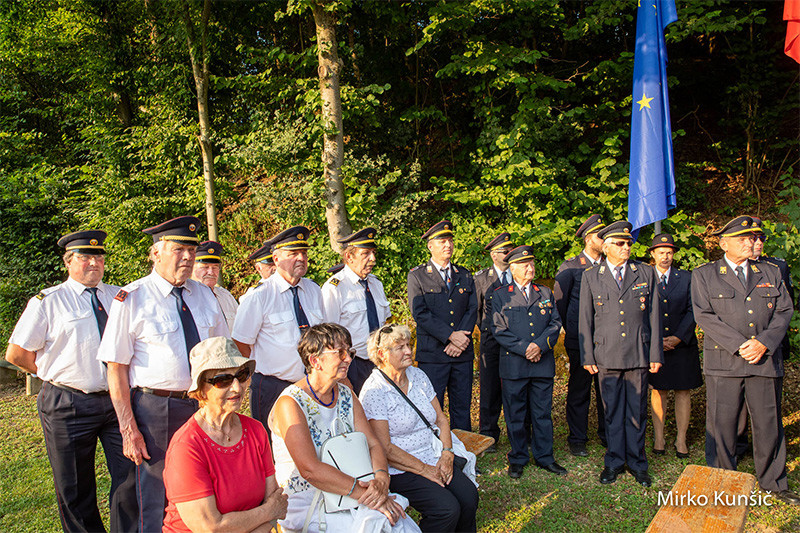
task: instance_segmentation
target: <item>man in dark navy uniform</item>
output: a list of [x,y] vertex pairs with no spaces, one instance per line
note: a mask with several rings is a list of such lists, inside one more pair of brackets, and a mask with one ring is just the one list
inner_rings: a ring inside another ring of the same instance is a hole
[[606,443],[604,413],[601,398],[598,378],[584,369],[581,363],[578,335],[578,322],[581,279],[584,271],[601,261],[603,240],[597,236],[598,231],[604,227],[600,215],[593,214],[577,229],[576,236],[584,241],[584,249],[580,254],[563,262],[560,266],[555,277],[554,297],[565,332],[564,344],[569,358],[569,376],[566,401],[566,418],[569,430],[568,443],[570,451],[574,456],[587,457],[588,425],[592,383],[594,383],[597,411],[597,434],[605,447]]
[[534,255],[532,246],[523,245],[512,250],[504,259],[509,263],[513,279],[513,283],[496,288],[491,298],[492,334],[501,347],[499,371],[502,379],[502,394],[508,434],[512,449],[508,456],[510,477],[519,478],[529,460],[528,448],[532,450],[536,466],[558,475],[566,475],[567,471],[555,461],[553,454],[552,398],[555,367],[553,349],[560,335],[561,323],[551,290],[531,282],[535,277]]
[[786,445],[781,411],[783,371],[782,343],[793,312],[791,300],[778,268],[766,262],[751,260],[756,233],[750,217],[740,215],[714,234],[720,236],[720,247],[725,253],[722,259],[697,267],[692,274],[692,300],[695,319],[704,332],[704,366],[707,400],[706,461],[709,466],[734,470],[737,465],[736,455],[737,425],[743,402],[749,411],[753,430],[753,452],[756,474],[762,490],[771,491],[777,499],[789,504],[800,505],[800,497],[788,489],[786,462]]
[[[511,274],[504,258],[513,248],[509,233],[503,232],[490,241],[484,249],[489,252],[493,265],[476,273],[474,277],[478,304],[478,323],[480,330],[480,374],[479,429],[480,433],[494,438],[496,443],[499,439],[500,431],[498,423],[502,406],[501,381],[499,374],[499,358],[500,346],[492,336],[491,329],[492,316],[491,309],[491,295],[496,288],[511,283]],[[496,444],[492,444],[487,452],[491,453],[496,451]]]
[[584,272],[581,285],[579,324],[579,336],[582,362],[586,370],[599,376],[605,413],[606,433],[609,437],[600,483],[613,483],[626,466],[639,484],[648,487],[652,485],[645,452],[645,434],[647,419],[647,398],[648,372],[656,373],[663,363],[662,327],[654,269],[629,259],[632,242],[631,225],[628,221],[617,221],[601,229],[598,235],[603,241],[604,261]]
[[413,268],[409,273],[407,282],[409,303],[417,328],[416,359],[431,381],[440,403],[443,404],[445,390],[448,390],[450,423],[453,429],[471,430],[470,411],[472,384],[472,364],[474,353],[471,335],[477,319],[477,303],[473,278],[469,271],[450,262],[454,247],[452,225],[449,220],[442,220],[433,226],[422,236],[431,254],[431,261]]

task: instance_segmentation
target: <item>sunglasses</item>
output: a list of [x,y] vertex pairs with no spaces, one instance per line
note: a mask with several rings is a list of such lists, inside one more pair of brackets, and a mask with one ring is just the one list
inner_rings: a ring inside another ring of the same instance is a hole
[[765,242],[767,238],[766,235],[758,235],[757,237],[756,235],[756,240],[757,240],[763,243],[764,242]]
[[320,353],[337,353],[340,359],[340,360],[344,360],[348,355],[352,358],[354,358],[356,354],[356,350],[352,348],[342,348],[338,349],[330,349],[324,350]]
[[623,247],[628,246],[626,247],[631,247],[632,245],[631,241],[625,240],[623,241],[610,241],[610,245],[611,244],[617,247]]
[[394,327],[393,325],[386,325],[379,330],[377,340],[377,345],[380,346],[381,344],[381,338],[383,334],[389,334],[393,331]]
[[230,387],[235,378],[240,383],[245,383],[251,376],[251,371],[249,367],[243,367],[234,374],[220,374],[207,379],[206,381],[215,387],[220,389]]

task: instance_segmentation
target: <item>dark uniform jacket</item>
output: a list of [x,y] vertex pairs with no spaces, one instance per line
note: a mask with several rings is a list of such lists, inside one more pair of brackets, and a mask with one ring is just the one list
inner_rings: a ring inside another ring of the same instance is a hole
[[[513,379],[537,377],[552,378],[555,374],[555,364],[553,350],[560,334],[561,322],[553,297],[552,291],[545,286],[532,284],[528,303],[521,290],[513,283],[497,288],[491,298],[492,324],[492,334],[501,347],[499,369],[500,377],[504,379]],[[532,341],[541,348],[541,359],[537,362],[532,362],[525,357],[525,350]]]
[[662,329],[654,269],[637,261],[629,260],[626,265],[622,284],[619,288],[607,263],[604,259],[600,264],[585,271],[582,277],[579,318],[579,338],[582,365],[595,365],[603,369],[621,370],[639,368],[648,368],[650,363],[663,363],[663,346],[660,333]]
[[[501,286],[502,282],[498,277],[495,269],[493,266],[487,269],[481,270],[475,274],[474,279],[477,297],[478,307],[478,319],[477,323],[480,330],[480,349],[481,353],[495,353],[501,348],[492,335],[491,330],[492,318],[491,301],[491,297],[495,289]],[[507,276],[511,279],[510,271]]]
[[662,325],[663,337],[672,336],[679,338],[682,342],[676,349],[697,345],[697,341],[690,289],[691,285],[691,272],[671,267],[670,274],[667,285],[666,291],[661,289],[660,274],[653,266],[656,277],[660,303],[660,310],[662,314]]
[[580,254],[563,262],[560,266],[555,277],[554,294],[557,308],[562,321],[565,332],[564,344],[567,349],[579,349],[578,331],[580,290],[582,275],[592,264],[582,251]]
[[452,332],[458,330],[473,331],[477,318],[477,302],[472,275],[463,267],[450,263],[451,271],[451,287],[449,291],[435,265],[430,262],[413,268],[409,273],[407,282],[409,305],[417,327],[416,359],[421,362],[436,363],[447,363],[473,360],[474,350],[471,342],[459,357],[452,358],[445,354],[444,349]]
[[[786,333],[793,312],[791,300],[778,268],[771,264],[760,261],[749,261],[746,290],[724,259],[700,266],[692,272],[692,300],[695,319],[704,332],[704,374],[735,377],[750,376],[779,377],[784,374],[781,342]],[[757,364],[750,364],[738,355],[738,347],[749,339],[756,339],[767,347],[767,351]]]

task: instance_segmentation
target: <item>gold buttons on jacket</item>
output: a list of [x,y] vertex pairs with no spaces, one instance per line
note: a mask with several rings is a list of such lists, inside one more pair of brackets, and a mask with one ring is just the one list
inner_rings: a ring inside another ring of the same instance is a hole
[[665,327],[664,329],[665,331],[669,331],[669,327]]
[[749,314],[753,314],[753,310],[751,309],[749,310],[748,311]]
[[749,323],[749,327],[754,327],[754,323]]
[[449,303],[453,303],[453,300],[451,299],[449,299]]
[[620,322],[621,327],[622,326],[626,325],[625,324],[624,320],[623,322]]
[[620,304],[624,303],[623,299],[620,299],[619,302]]
[[621,334],[622,337],[626,337],[626,333],[624,332],[622,333]]
[[664,317],[668,317],[669,316],[668,313],[664,313]]
[[751,297],[749,295],[746,299],[747,301],[751,301]]
[[624,315],[624,310],[620,310],[620,315]]

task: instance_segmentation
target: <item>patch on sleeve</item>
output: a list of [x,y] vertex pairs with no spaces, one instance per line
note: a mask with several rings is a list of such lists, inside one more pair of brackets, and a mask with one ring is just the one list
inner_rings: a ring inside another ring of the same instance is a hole
[[127,292],[123,290],[119,290],[117,294],[114,299],[120,301],[120,302],[124,302],[128,295],[128,292]]
[[45,298],[45,293],[42,291],[40,291],[35,297],[40,300],[43,300],[44,296]]
[[586,263],[587,263],[585,258],[581,256],[579,259],[581,265],[586,265]]
[[329,283],[333,286],[338,286],[338,285],[340,282],[340,280],[334,277],[332,277],[329,281]]

